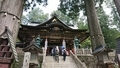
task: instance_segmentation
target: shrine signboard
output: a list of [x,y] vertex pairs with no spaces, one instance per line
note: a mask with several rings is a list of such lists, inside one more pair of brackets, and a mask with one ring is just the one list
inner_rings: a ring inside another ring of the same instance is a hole
[[21,68],[29,68],[30,59],[31,53],[29,52],[25,52],[24,56],[23,67]]

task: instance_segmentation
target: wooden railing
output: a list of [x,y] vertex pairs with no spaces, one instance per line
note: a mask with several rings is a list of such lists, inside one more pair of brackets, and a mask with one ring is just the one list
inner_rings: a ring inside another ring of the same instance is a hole
[[43,48],[43,57],[42,68],[45,68],[46,67],[44,63],[45,63],[46,54],[46,50],[47,49]]
[[16,50],[19,55],[24,55],[24,51],[22,49],[24,48],[21,48],[17,47]]
[[92,53],[92,49],[85,49],[81,48],[83,49],[76,49],[76,55],[79,56],[93,56]]
[[79,68],[87,68],[85,64],[86,63],[83,63],[79,60],[75,54],[73,54],[73,53],[70,49],[70,55],[71,57],[74,61],[78,67]]

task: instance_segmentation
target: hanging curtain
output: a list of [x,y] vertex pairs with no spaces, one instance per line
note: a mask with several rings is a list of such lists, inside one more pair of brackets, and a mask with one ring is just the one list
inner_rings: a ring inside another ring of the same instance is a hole
[[48,42],[46,38],[45,43],[45,50],[47,50],[47,48]]
[[66,43],[64,39],[63,40],[62,45],[66,50]]

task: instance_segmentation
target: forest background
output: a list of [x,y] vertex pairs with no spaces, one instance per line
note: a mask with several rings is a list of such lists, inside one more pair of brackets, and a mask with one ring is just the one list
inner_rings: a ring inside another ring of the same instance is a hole
[[[24,8],[24,12],[25,11],[27,10],[28,13],[22,16],[22,24],[29,25],[34,23],[31,22],[38,22],[33,24],[39,24],[44,22],[50,18],[54,13],[56,13],[59,19],[64,23],[68,25],[72,25],[76,28],[83,29],[88,29],[88,33],[89,32],[87,20],[84,4],[83,5],[81,0],[81,7],[83,8],[78,8],[74,7],[74,10],[73,8],[69,8],[70,11],[69,12],[67,7],[63,9],[62,7],[65,7],[62,5],[63,6],[59,5],[62,3],[59,4],[57,8],[58,8],[57,10],[53,11],[54,12],[48,10],[49,14],[42,10],[40,6],[36,5],[39,3],[35,3],[31,4],[34,6],[28,8]],[[120,37],[120,18],[114,3],[113,0],[105,0],[97,1],[95,0],[95,7],[97,14],[100,25],[103,33],[106,44],[109,48],[115,49],[116,45],[116,38]],[[91,46],[91,42],[89,37],[88,39],[83,42],[83,43],[79,45],[84,48],[90,48]],[[64,2],[64,4],[68,5],[68,2]],[[78,4],[73,2],[72,4],[74,4],[76,6],[75,4]],[[78,13],[74,12],[75,11],[79,12]],[[29,0],[29,2],[32,2],[32,0],[31,1]],[[29,9],[29,13],[28,11],[27,9]],[[77,11],[78,9],[81,11]],[[72,11],[73,9],[74,11]],[[48,3],[49,5],[49,2]],[[73,25],[74,24],[76,25]]]

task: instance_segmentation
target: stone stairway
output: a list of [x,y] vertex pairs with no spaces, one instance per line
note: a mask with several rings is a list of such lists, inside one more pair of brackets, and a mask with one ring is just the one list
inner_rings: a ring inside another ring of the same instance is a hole
[[59,56],[59,64],[57,61],[56,62],[52,56],[46,56],[45,61],[44,68],[78,68],[76,64],[74,62],[70,56],[68,56],[66,57],[66,61],[63,61],[63,57],[61,56]]

